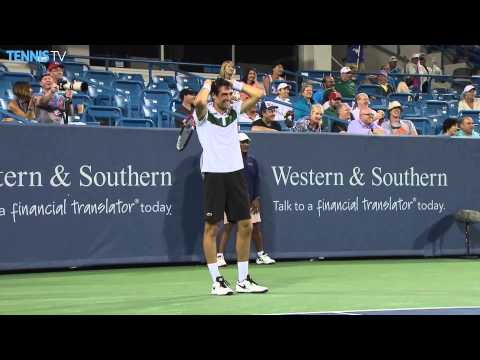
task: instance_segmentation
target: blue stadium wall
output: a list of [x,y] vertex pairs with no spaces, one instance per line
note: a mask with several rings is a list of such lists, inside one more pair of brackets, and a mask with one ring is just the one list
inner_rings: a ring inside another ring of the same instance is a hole
[[[5,126],[0,127],[0,229],[0,270],[11,270],[154,263],[202,262],[203,206],[202,181],[199,169],[200,148],[196,135],[184,152],[175,151],[177,130],[47,126]],[[479,170],[480,142],[476,140],[439,137],[379,137],[301,134],[252,134],[251,153],[258,159],[261,176],[262,224],[267,251],[275,258],[395,256],[428,256],[457,255],[465,253],[463,227],[455,222],[453,215],[460,208],[477,208],[480,200]],[[472,239],[475,253],[479,238],[478,227],[472,226]],[[230,241],[227,257],[233,256],[234,243]],[[105,183],[109,173],[112,179],[118,182]]]

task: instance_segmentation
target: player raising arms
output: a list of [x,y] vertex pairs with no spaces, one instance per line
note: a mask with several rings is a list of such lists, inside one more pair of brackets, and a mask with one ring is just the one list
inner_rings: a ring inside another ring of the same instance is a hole
[[[249,197],[245,178],[242,171],[244,166],[238,139],[238,125],[237,121],[240,114],[249,110],[263,95],[260,89],[235,81],[219,78],[214,81],[206,80],[195,101],[194,119],[199,140],[203,149],[201,171],[204,175],[204,194],[205,224],[203,246],[208,268],[213,281],[211,295],[229,295],[234,294],[228,283],[220,274],[217,262],[216,236],[219,228],[219,222],[224,220],[224,211],[229,222],[237,223],[236,250],[238,266],[238,280],[236,284],[236,292],[243,293],[267,293],[268,288],[260,286],[253,281],[248,271],[248,265],[252,227],[250,217],[250,210]],[[231,103],[233,90],[245,92],[249,97],[247,101]],[[212,97],[212,102],[208,103],[209,93]]]

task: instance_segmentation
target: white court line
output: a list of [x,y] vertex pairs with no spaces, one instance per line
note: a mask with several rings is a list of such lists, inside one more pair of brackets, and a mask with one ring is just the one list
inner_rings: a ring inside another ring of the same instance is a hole
[[327,313],[336,314],[344,314],[351,313],[348,315],[362,315],[355,313],[362,312],[373,312],[392,311],[415,310],[428,310],[451,309],[457,309],[462,308],[473,309],[480,308],[480,306],[453,306],[451,307],[437,307],[403,308],[377,309],[373,309],[357,310],[359,309],[342,311],[337,310],[333,311],[326,311],[304,312],[277,313],[269,314],[256,314],[259,315],[299,315],[322,314],[329,314]]

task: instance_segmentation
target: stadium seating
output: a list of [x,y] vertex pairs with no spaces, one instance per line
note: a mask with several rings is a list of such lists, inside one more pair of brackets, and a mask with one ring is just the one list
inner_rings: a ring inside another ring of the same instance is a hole
[[[179,71],[177,66],[160,67],[170,70],[175,68],[174,75],[161,76],[149,74],[149,81],[146,86],[144,75],[131,73],[118,73],[106,70],[91,69],[88,65],[77,62],[72,58],[64,62],[65,75],[70,81],[74,79],[89,82],[88,94],[75,94],[73,101],[74,105],[82,103],[88,108],[98,111],[100,107],[115,108],[116,114],[126,118],[143,118],[152,121],[155,126],[166,127],[173,126],[176,112],[180,104],[177,90],[186,87],[199,91],[205,78]],[[357,92],[366,92],[370,97],[370,108],[386,111],[389,101],[399,101],[403,106],[402,118],[415,119],[421,132],[435,133],[447,117],[456,117],[463,114],[458,114],[459,93],[463,92],[463,86],[469,82],[480,86],[480,76],[471,77],[472,71],[468,69],[457,69],[454,73],[457,79],[449,78],[448,82],[454,84],[454,88],[438,88],[422,94],[403,94],[393,93],[386,97],[381,87],[375,84],[359,84],[369,74],[356,74]],[[13,96],[12,87],[16,81],[30,81],[35,94],[41,88],[33,76],[27,72],[23,73],[11,72],[4,65],[0,63],[0,107],[4,107]],[[293,87],[290,93],[292,102],[295,102],[297,90],[303,81],[313,82],[314,89],[320,89],[323,85],[318,81],[326,75],[333,75],[338,78],[339,71],[300,71],[297,75],[287,72],[288,80],[277,80],[272,84],[276,86],[282,82],[286,82]],[[41,74],[45,66],[40,63],[30,63],[31,73]],[[97,122],[94,115],[89,112],[85,117],[89,124]],[[472,113],[476,125],[480,126],[479,113]],[[257,73],[257,80],[262,83],[265,73]],[[343,102],[350,104],[354,99],[343,98]],[[277,96],[269,96],[262,100],[272,100]],[[150,64],[148,69],[157,68],[159,66]],[[248,124],[241,124],[241,128],[248,128]],[[298,84],[294,79],[300,79]]]
[[118,79],[113,72],[109,71],[101,71],[89,70],[84,73],[83,79],[89,83],[89,85],[94,85],[98,88],[111,88],[114,81]]
[[239,123],[240,129],[240,131],[250,131],[251,129],[251,123]]
[[473,120],[475,124],[479,124],[480,126],[480,111],[476,110],[464,110],[459,113],[459,118],[461,118],[467,116],[471,117]]
[[0,109],[4,110],[8,110],[8,101],[4,99],[0,98]]
[[142,96],[144,85],[141,81],[123,80],[115,80],[112,86],[114,91],[114,95],[122,95],[124,99],[124,103],[126,101],[128,105],[128,116],[130,117],[134,116],[135,117],[140,116],[141,109],[142,103]]
[[357,94],[362,92],[367,94],[370,97],[384,97],[384,92],[382,88],[378,85],[372,84],[362,84],[357,87]]
[[145,81],[144,77],[140,74],[118,73],[118,79],[121,80],[137,81],[141,83],[143,89],[145,86]]
[[432,100],[428,100],[424,102],[424,108],[423,115],[429,117],[444,117],[448,116],[448,109],[449,105],[446,101]]
[[424,117],[409,117],[408,120],[412,121],[419,135],[435,135],[435,126],[432,120],[428,118]]
[[93,122],[99,122],[101,123],[106,121],[109,125],[113,126],[115,123],[115,121],[123,117],[121,110],[117,107],[107,106],[88,106],[85,110],[82,117],[82,121],[86,123]]
[[35,82],[35,78],[30,74],[29,73],[15,72],[4,72],[0,77],[0,83],[8,83],[11,88],[13,86],[15,82],[22,81],[30,82],[31,83]]
[[197,92],[200,90],[203,84],[203,80],[201,78],[195,77],[190,77],[186,78],[183,78],[183,88],[189,88]]
[[64,68],[64,75],[69,81],[73,81],[75,79],[80,79],[84,77],[84,72],[89,70],[90,69],[88,65],[80,63],[74,62],[63,62]]
[[410,93],[392,93],[387,96],[388,100],[388,102],[394,101],[398,101],[399,102],[403,105],[406,105],[410,103],[414,102],[414,95]]
[[165,82],[170,90],[177,90],[177,84],[176,80],[174,76],[153,76],[150,83],[148,84],[148,88],[154,90],[158,89],[159,90],[167,89],[164,87]]
[[12,87],[9,82],[4,82],[0,81],[0,97],[4,99],[13,99],[14,97],[13,90],[12,92]]
[[115,125],[117,126],[130,127],[149,127],[151,128],[156,127],[155,126],[152,120],[143,118],[129,118],[123,117],[117,120],[116,119]]

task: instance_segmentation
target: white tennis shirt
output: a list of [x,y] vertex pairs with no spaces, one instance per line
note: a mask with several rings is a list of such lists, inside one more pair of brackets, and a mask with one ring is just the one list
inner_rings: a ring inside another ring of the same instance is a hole
[[241,104],[241,100],[232,104],[229,110],[224,113],[219,113],[214,107],[212,102],[208,103],[207,108],[207,112],[204,118],[198,119],[197,115],[195,110],[193,115],[199,140],[203,150],[201,165],[201,172],[220,173],[227,173],[237,171],[244,168],[238,133],[238,118],[240,114]]

